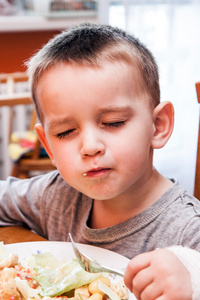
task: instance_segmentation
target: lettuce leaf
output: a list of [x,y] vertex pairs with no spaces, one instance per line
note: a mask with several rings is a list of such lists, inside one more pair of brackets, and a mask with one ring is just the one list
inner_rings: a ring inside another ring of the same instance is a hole
[[34,278],[41,286],[42,290],[40,294],[42,297],[49,296],[53,297],[61,295],[81,286],[88,284],[96,279],[101,277],[103,274],[95,274],[89,273],[85,271],[80,267],[79,263],[75,260],[68,261],[63,264],[56,260],[54,256],[50,254],[44,253],[46,254],[41,254],[35,255],[35,265],[34,269],[36,270],[38,275]]

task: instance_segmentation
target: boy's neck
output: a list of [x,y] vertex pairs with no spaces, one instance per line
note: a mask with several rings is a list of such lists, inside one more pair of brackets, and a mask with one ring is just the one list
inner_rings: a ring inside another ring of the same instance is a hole
[[171,187],[173,183],[155,170],[150,180],[144,188],[130,195],[120,196],[116,199],[108,200],[94,200],[93,207],[88,225],[92,228],[95,229],[110,227],[125,221],[137,215],[148,208],[154,203]]

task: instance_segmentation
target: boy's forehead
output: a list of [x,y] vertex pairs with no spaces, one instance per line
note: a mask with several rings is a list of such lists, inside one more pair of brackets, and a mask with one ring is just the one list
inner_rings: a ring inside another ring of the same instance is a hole
[[[66,73],[66,75],[72,73],[70,74],[76,73],[77,76],[82,73],[88,72],[88,75],[90,70],[91,74],[94,72],[97,73],[102,73],[105,77],[109,72],[110,78],[110,80],[112,80],[114,75],[115,76],[122,74],[126,75],[131,78],[135,81],[140,82],[140,86],[142,77],[140,69],[137,62],[136,61],[131,64],[126,63],[128,62],[120,61],[121,60],[113,62],[107,61],[103,61],[97,65],[90,65],[90,66],[80,63],[82,64],[62,63],[58,63],[48,68],[44,71],[43,71],[38,79],[38,83],[37,84],[36,89],[40,88],[41,84],[41,81],[45,82],[45,80],[55,76],[55,73],[58,77],[59,73],[62,77],[64,70]],[[95,79],[96,78],[92,77],[91,79],[94,83]],[[120,70],[120,73],[115,73]]]
[[[107,90],[109,82],[111,86],[116,87],[119,92],[123,90],[128,89],[130,94],[139,94],[143,92],[140,70],[136,63],[135,67],[131,66],[126,63],[120,61],[113,63],[109,62],[105,62],[98,66],[90,67],[82,65],[75,65],[67,63],[63,64],[57,64],[44,71],[40,77],[37,85],[36,94],[38,102],[39,109],[42,116],[42,107],[41,102],[44,95],[44,90],[46,94],[57,93],[61,93],[61,89],[65,89],[67,95],[69,89],[71,89],[70,82],[73,84],[75,80],[78,86],[82,81],[88,86],[88,90],[84,91],[90,93],[89,83],[96,86],[97,91],[99,87],[102,91],[105,87],[101,85],[101,82],[106,85],[105,92],[111,92]],[[74,94],[76,94],[76,89],[74,89]],[[41,98],[41,93],[43,95]]]
[[98,91],[99,87],[102,90],[106,90],[106,88],[108,93],[112,88],[116,88],[119,92],[123,90],[128,89],[130,94],[138,94],[143,93],[144,87],[143,87],[141,74],[137,65],[133,67],[123,62],[118,61],[114,63],[106,62],[97,67],[90,67],[82,65],[62,64],[58,64],[53,66],[45,71],[41,76],[38,82],[37,91],[38,95],[43,89],[47,93],[53,93],[55,92],[59,94],[61,89],[65,89],[65,91],[71,90],[71,86],[75,87],[74,88],[74,95],[82,85],[88,87],[88,89],[85,89],[85,93],[90,93],[90,86],[95,86]]

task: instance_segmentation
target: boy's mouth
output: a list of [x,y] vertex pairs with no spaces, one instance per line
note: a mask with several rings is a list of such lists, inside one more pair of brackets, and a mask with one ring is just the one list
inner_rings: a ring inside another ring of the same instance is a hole
[[95,168],[97,169],[92,169],[84,173],[83,174],[84,177],[99,177],[107,175],[111,169],[109,168]]

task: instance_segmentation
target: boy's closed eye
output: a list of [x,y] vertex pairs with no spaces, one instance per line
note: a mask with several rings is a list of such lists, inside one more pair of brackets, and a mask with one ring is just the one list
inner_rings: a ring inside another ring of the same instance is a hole
[[71,134],[75,132],[76,129],[71,129],[66,131],[56,134],[58,135],[56,136],[60,139],[62,139],[66,137],[71,135]]
[[[118,128],[124,125],[125,125],[125,121],[117,121],[113,122],[103,122],[100,127],[103,128]],[[62,139],[66,137],[67,137],[76,132],[76,129],[71,129],[57,134],[58,139]]]
[[113,122],[103,122],[101,126],[102,127],[117,128],[123,126],[125,123],[125,121],[117,121]]

